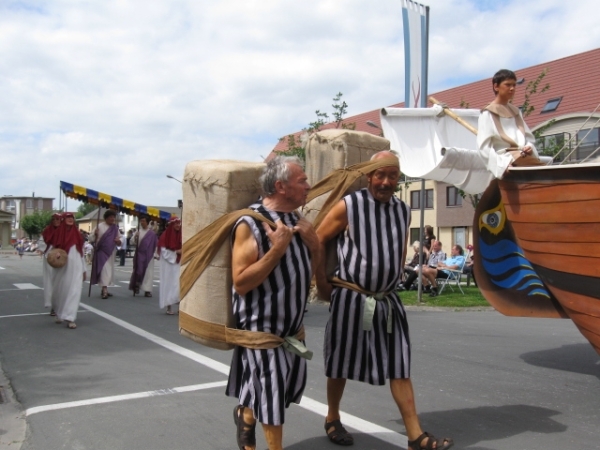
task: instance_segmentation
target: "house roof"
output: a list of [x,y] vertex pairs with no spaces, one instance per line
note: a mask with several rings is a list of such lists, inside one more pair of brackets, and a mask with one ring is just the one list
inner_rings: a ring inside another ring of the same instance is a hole
[[[524,101],[526,85],[535,80],[543,71],[548,70],[538,88],[538,92],[530,96],[530,103],[534,108],[533,112],[525,118],[527,123],[532,130],[551,119],[569,114],[580,114],[589,115],[600,104],[600,48],[522,69],[514,70],[519,81],[522,77],[525,81],[518,86],[513,102],[517,106],[521,106]],[[490,73],[490,77],[482,80],[435,93],[429,95],[453,108],[465,107],[481,109],[494,99],[491,80],[493,73]],[[354,123],[357,131],[363,131],[378,135],[382,131],[367,124],[368,120],[380,127],[380,108],[343,119],[342,124]],[[562,98],[555,111],[541,112],[548,101],[557,98]],[[287,138],[274,147],[274,151],[282,151],[287,149]],[[320,128],[323,129],[336,128],[336,123],[329,123]],[[389,107],[404,107],[404,102],[391,105]],[[539,92],[547,83],[550,87],[546,92]],[[298,136],[303,132],[299,131],[291,134]]]

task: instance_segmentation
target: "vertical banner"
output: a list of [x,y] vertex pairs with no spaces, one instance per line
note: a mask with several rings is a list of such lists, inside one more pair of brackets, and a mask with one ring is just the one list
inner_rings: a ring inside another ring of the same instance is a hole
[[427,103],[428,44],[429,7],[409,0],[402,0],[403,10],[404,45],[405,53],[405,107],[413,108],[426,107]]

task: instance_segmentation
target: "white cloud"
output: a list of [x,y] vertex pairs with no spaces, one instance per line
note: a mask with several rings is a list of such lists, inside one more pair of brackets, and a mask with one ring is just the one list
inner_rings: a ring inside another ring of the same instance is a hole
[[[213,2],[193,0],[162,2],[132,1],[76,2],[55,0],[44,2],[13,1],[0,3],[0,108],[1,194],[57,196],[60,179],[149,205],[176,205],[181,186],[164,175],[181,176],[187,162],[196,159],[233,158],[257,161],[268,153],[280,137],[308,125],[317,109],[331,114],[332,97],[342,91],[351,115],[403,100],[404,68],[401,3],[396,0],[384,0],[371,4],[356,1],[314,0],[295,2],[278,0]],[[461,0],[424,0],[431,8],[429,92],[488,77],[500,67],[520,68],[595,48],[600,38],[593,14],[595,3],[590,0],[566,3],[555,0],[528,0],[499,3]]]

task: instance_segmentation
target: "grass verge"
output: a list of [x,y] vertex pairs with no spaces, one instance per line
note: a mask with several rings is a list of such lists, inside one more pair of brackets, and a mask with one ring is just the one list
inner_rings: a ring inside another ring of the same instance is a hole
[[428,293],[423,293],[421,303],[418,303],[418,291],[404,291],[399,293],[402,301],[404,305],[430,306],[441,307],[489,307],[490,305],[485,299],[477,287],[473,286],[467,287],[462,285],[464,295],[454,286],[454,293],[447,285],[442,294],[435,297],[430,297]]

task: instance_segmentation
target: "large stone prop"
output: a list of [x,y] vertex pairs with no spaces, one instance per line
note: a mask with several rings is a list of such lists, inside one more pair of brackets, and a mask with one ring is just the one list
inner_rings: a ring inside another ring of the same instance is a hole
[[[182,219],[183,243],[201,230],[222,216],[230,212],[246,208],[260,197],[260,189],[258,179],[265,164],[230,160],[204,160],[190,162],[186,166],[183,178],[183,215]],[[231,242],[227,240],[209,265],[182,300],[180,304],[180,311],[203,321],[235,328],[232,312]],[[197,342],[210,347],[225,350],[230,349],[234,346],[219,340],[195,335],[180,327],[181,334]]]
[[[386,139],[369,133],[343,129],[329,129],[312,134],[307,142],[306,151],[306,173],[311,187],[334,170],[370,160],[375,153],[386,150],[390,150],[390,142]],[[309,202],[303,209],[303,214],[312,223],[320,211],[329,194],[324,194]],[[333,273],[337,265],[336,241],[331,239],[326,250],[326,269],[328,276]],[[354,183],[346,193],[350,193],[367,186],[366,177],[362,177]],[[315,297],[313,293],[310,300],[313,301]]]

